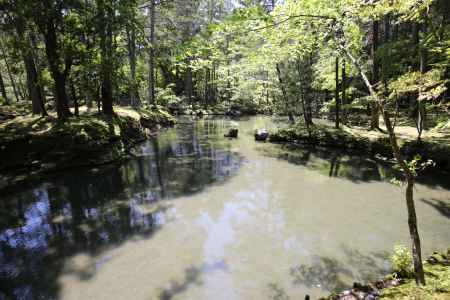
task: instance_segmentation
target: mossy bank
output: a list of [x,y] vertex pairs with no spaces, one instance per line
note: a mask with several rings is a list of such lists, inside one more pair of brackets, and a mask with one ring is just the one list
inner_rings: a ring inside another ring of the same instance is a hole
[[128,108],[120,107],[113,116],[107,116],[100,114],[83,114],[77,117],[72,117],[62,123],[51,116],[47,117],[18,116],[0,125],[0,155],[2,159],[0,165],[0,188],[10,184],[41,173],[60,170],[73,167],[99,165],[122,160],[128,157],[130,149],[138,143],[143,141],[163,127],[173,126],[175,119],[163,109],[145,110],[136,111]]
[[[362,135],[351,130],[335,129],[328,126],[318,125],[311,126],[310,131],[307,130],[303,123],[299,123],[283,128],[271,133],[269,137],[270,142],[284,143],[285,142],[299,144],[305,144],[323,147],[343,149],[349,151],[356,150],[360,153],[363,152],[370,155],[383,157],[389,159],[393,157],[392,153],[392,149],[387,135],[375,138],[370,138]],[[430,159],[434,162],[436,167],[441,170],[450,171],[450,144],[427,141],[418,142],[414,140],[400,140],[401,151],[407,159],[411,159],[418,155],[424,160]]]
[[450,248],[447,253],[439,252],[435,252],[424,263],[424,267],[426,282],[426,286],[417,286],[413,278],[413,274],[406,276],[397,272],[388,275],[382,279],[373,283],[367,284],[354,283],[353,287],[345,291],[338,292],[320,300],[348,300],[369,299],[374,300],[378,299],[401,300],[446,300],[450,299]]

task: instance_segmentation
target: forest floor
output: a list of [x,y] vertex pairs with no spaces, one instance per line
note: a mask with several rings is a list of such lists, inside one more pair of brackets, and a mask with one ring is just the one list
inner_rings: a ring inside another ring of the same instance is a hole
[[383,299],[388,300],[392,299],[401,300],[450,300],[450,249],[445,253],[436,252],[424,262],[424,269],[426,282],[426,286],[417,286],[412,276],[404,277],[395,273],[390,274],[383,279],[371,284],[363,285],[356,282],[351,289],[334,294],[324,299],[329,300],[346,300],[369,299]]
[[125,159],[129,156],[129,150],[136,144],[145,140],[161,128],[173,125],[175,121],[173,117],[163,109],[159,107],[152,110],[135,110],[128,107],[115,107],[115,116],[106,116],[95,111],[90,111],[85,107],[80,107],[80,116],[68,118],[65,122],[57,121],[55,113],[50,113],[48,117],[33,116],[27,110],[20,106],[0,107],[0,155],[2,159],[0,165],[0,188],[23,180],[31,176],[46,172],[60,170],[72,167],[100,165]]

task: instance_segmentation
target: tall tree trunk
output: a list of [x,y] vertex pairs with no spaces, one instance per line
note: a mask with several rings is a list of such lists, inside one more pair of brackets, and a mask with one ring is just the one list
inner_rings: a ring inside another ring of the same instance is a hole
[[70,116],[71,114],[68,103],[68,100],[66,90],[66,79],[71,67],[72,62],[71,57],[66,54],[65,61],[65,70],[60,70],[60,55],[58,49],[60,49],[60,45],[58,44],[55,25],[53,22],[54,20],[50,18],[47,18],[43,30],[46,54],[50,69],[50,72],[54,81],[55,89],[55,95],[57,115],[59,119],[63,120]]
[[71,96],[74,106],[74,114],[75,116],[79,116],[79,105],[78,98],[76,94],[75,86],[73,80],[70,80],[70,86]]
[[347,104],[346,93],[346,80],[347,82],[346,73],[346,62],[344,58],[342,61],[342,80],[341,84],[342,96],[341,102],[344,107],[344,108],[342,110],[342,118],[345,125],[345,121],[346,122],[348,114],[348,109],[346,108],[345,107],[348,103]]
[[358,71],[363,79],[363,80],[380,111],[386,125],[392,150],[395,158],[402,170],[407,182],[406,195],[406,201],[408,217],[408,224],[412,246],[412,250],[415,274],[415,280],[418,285],[425,285],[425,279],[422,260],[420,238],[418,230],[417,220],[413,195],[414,189],[414,175],[405,161],[400,151],[394,129],[391,123],[388,113],[384,108],[384,101],[377,93],[368,79],[360,64],[357,61],[352,55],[345,44],[343,45],[339,44],[341,49],[350,60],[354,66]]
[[5,51],[3,43],[0,41],[0,47],[7,71],[10,81],[11,85],[13,89],[14,95],[17,102],[19,101],[19,97],[16,85],[15,80],[12,74],[8,60],[7,61],[6,51]]
[[188,65],[188,67],[185,74],[185,90],[187,95],[186,95],[188,99],[188,103],[191,105],[193,104],[193,84],[192,71],[190,67]]
[[137,96],[136,72],[136,31],[133,25],[133,28],[127,28],[127,36],[128,44],[127,42],[128,50],[128,55],[130,67],[130,85],[129,89],[130,97],[130,103],[132,107],[138,107],[140,102]]
[[339,59],[340,58],[336,57],[335,62],[335,100],[336,104],[335,111],[335,128],[338,129],[339,129],[340,125],[340,110],[339,83]]
[[301,66],[300,59],[297,59],[297,70],[299,78],[300,84],[299,95],[302,107],[303,115],[304,120],[306,128],[308,132],[309,136],[311,136],[310,127],[311,124],[312,126],[312,119],[310,114],[309,113],[306,103],[305,104],[307,96],[308,98],[307,88],[305,84],[303,84]]
[[40,114],[43,116],[48,116],[44,104],[44,97],[39,81],[38,75],[35,64],[33,58],[28,54],[24,54],[23,58],[24,62],[27,76],[27,84],[28,92],[30,96],[32,103],[32,114]]
[[149,59],[149,105],[156,106],[155,85],[155,76],[154,72],[155,66],[154,68],[155,50],[155,0],[150,0],[150,33],[149,40],[150,44]]
[[113,39],[112,24],[114,16],[113,15],[114,13],[112,8],[101,1],[100,9],[104,27],[100,36],[101,58],[101,94],[102,110],[104,114],[109,115],[114,115],[113,106],[113,97],[112,93],[113,87],[112,80],[113,60],[112,56],[113,48]]
[[[378,83],[379,79],[379,65],[376,53],[378,48],[379,28],[379,23],[377,19],[372,22],[372,40],[371,55],[373,63],[372,66],[372,81],[374,85]],[[376,103],[372,102],[371,105],[371,113],[370,130],[379,129],[379,116],[380,112]]]
[[207,110],[208,107],[210,95],[209,94],[209,80],[210,72],[209,68],[206,68],[205,70],[204,93],[204,106]]
[[[229,67],[227,69],[227,95],[228,105],[230,109],[231,107],[231,97],[232,99],[231,90],[231,85],[230,76],[231,76]],[[229,66],[229,64],[227,65]]]
[[9,105],[9,100],[7,96],[5,87],[3,79],[1,72],[0,73],[0,92],[4,100],[6,105]]
[[294,122],[294,118],[289,108],[289,103],[286,89],[283,81],[281,71],[280,66],[277,62],[276,67],[276,69],[278,77],[278,79],[282,93],[284,102],[285,104],[285,111],[289,118],[289,121],[293,123]]
[[44,95],[43,90],[40,83],[38,70],[37,71],[32,39],[25,31],[25,22],[23,18],[17,16],[15,23],[16,30],[20,45],[20,49],[24,63],[27,77],[27,87],[29,96],[32,102],[32,114],[40,114],[43,116],[48,116],[44,104]]
[[[418,140],[420,143],[422,134],[424,129],[426,114],[426,109],[424,104],[421,100],[417,99],[417,112],[416,125],[418,133]],[[419,67],[422,74],[426,73],[428,69],[427,62],[427,51],[425,47],[420,43],[419,36],[419,24],[417,24],[418,28],[417,29],[417,33],[418,39],[417,44],[419,56]],[[423,25],[422,23],[422,34],[425,38],[427,27],[426,19]],[[419,93],[420,95],[420,90]]]

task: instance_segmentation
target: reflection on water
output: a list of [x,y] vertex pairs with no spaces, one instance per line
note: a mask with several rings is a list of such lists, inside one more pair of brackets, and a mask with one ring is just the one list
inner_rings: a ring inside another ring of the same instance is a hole
[[[388,183],[395,173],[390,167],[360,156],[316,149],[300,148],[253,142],[254,128],[274,126],[269,118],[252,118],[240,122],[240,137],[236,140],[223,139],[223,134],[230,125],[228,120],[221,119],[193,122],[186,120],[136,149],[134,158],[125,164],[90,170],[73,171],[44,180],[33,187],[9,192],[0,203],[0,298],[26,299],[265,299],[303,298],[306,292],[314,297],[347,286],[356,280],[370,280],[387,271],[386,254],[396,242],[408,243],[405,209],[400,189]],[[425,176],[417,187],[417,208],[425,252],[448,246],[450,235],[448,231],[450,194],[445,176]]]
[[[220,139],[224,122],[207,122],[196,124],[188,123],[176,130],[170,130],[157,139],[152,140],[144,144],[141,149],[136,149],[136,158],[123,165],[111,166],[101,170],[80,171],[40,184],[35,188],[10,194],[0,202],[1,218],[0,225],[0,299],[4,297],[22,299],[53,298],[58,297],[57,276],[64,258],[80,252],[96,253],[106,247],[116,246],[131,237],[146,238],[170,219],[172,212],[169,200],[179,196],[199,192],[207,186],[216,182],[223,182],[238,171],[241,160],[239,155],[230,151],[229,143]],[[79,274],[85,277],[89,274]]]

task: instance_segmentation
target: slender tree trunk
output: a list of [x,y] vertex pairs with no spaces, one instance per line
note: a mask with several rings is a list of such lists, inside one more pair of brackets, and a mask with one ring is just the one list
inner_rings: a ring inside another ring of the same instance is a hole
[[155,55],[155,0],[150,0],[150,33],[149,40],[150,44],[149,59],[149,105],[156,106],[155,85],[154,63]]
[[231,90],[231,83],[230,79],[231,73],[230,75],[230,70],[231,69],[227,68],[227,97],[229,109],[231,106],[231,97],[232,99]]
[[340,125],[340,106],[339,87],[339,59],[340,58],[336,57],[335,62],[335,99],[336,103],[335,114],[335,128],[338,129],[339,129]]
[[[342,98],[341,102],[343,106],[345,106],[349,103],[347,103],[346,94],[346,80],[347,82],[346,73],[346,63],[344,59],[342,61],[342,79],[341,86],[342,94]],[[347,121],[348,112],[347,108],[343,108],[342,111],[342,118],[345,125],[346,119]]]
[[359,72],[363,80],[380,111],[383,117],[387,130],[389,134],[389,138],[393,153],[405,176],[407,181],[406,196],[406,201],[408,217],[408,223],[411,241],[416,284],[421,285],[425,285],[425,279],[422,260],[420,238],[418,230],[417,219],[416,215],[413,195],[414,189],[414,175],[406,163],[400,151],[394,129],[391,123],[390,118],[387,112],[384,108],[384,100],[377,94],[365,73],[360,65],[350,52],[345,45],[340,45],[341,49]]
[[6,105],[9,105],[9,100],[7,96],[5,87],[3,79],[1,72],[0,73],[0,92],[4,100]]
[[32,114],[40,114],[43,116],[47,116],[44,104],[44,96],[41,85],[39,79],[39,74],[36,67],[35,54],[34,56],[32,38],[28,36],[25,32],[25,22],[21,17],[17,17],[15,21],[16,30],[20,45],[20,50],[24,62],[27,80],[27,86],[29,98],[31,98],[32,104]]
[[70,80],[70,86],[71,96],[74,106],[74,114],[75,116],[79,116],[79,105],[78,98],[76,94],[75,86],[72,80]]
[[309,135],[311,138],[310,125],[312,125],[312,119],[310,114],[305,103],[308,96],[306,85],[303,84],[301,68],[300,60],[298,58],[297,60],[297,70],[299,78],[300,84],[299,96],[301,101],[302,108],[305,125]]
[[3,43],[0,41],[0,47],[7,71],[8,75],[10,79],[11,86],[12,86],[16,101],[19,102],[19,97],[16,85],[15,80],[12,74],[8,60],[7,61],[6,51],[5,51]]
[[112,8],[106,6],[102,0],[101,4],[103,4],[101,8],[101,17],[103,21],[104,30],[103,28],[100,38],[101,56],[101,94],[102,110],[104,114],[109,115],[114,115],[113,106],[113,97],[112,92],[113,88],[112,79],[113,61],[112,57],[113,45],[113,34],[112,30],[113,14]]
[[288,114],[289,120],[290,122],[294,122],[294,118],[289,108],[289,103],[286,89],[283,81],[280,67],[278,63],[276,65],[276,69],[278,77],[278,79],[282,93],[284,102],[285,102],[285,109],[287,116]]
[[265,84],[266,94],[266,104],[269,108],[269,71],[266,71],[266,80]]
[[188,67],[185,76],[185,90],[187,94],[188,102],[191,106],[193,103],[193,84],[192,71],[190,67]]
[[[417,99],[417,114],[416,125],[418,132],[418,140],[420,143],[425,123],[426,113],[426,108],[422,100]],[[428,69],[427,62],[427,50],[418,40],[417,44],[419,55],[419,63],[420,71],[422,74],[426,73]],[[424,37],[426,34],[427,26],[426,19],[425,22],[422,26],[422,33]],[[419,39],[419,31],[417,34]],[[420,95],[420,90],[419,93]]]
[[136,71],[136,32],[134,27],[127,29],[127,36],[128,44],[127,42],[128,50],[128,55],[130,67],[130,85],[129,89],[130,97],[130,103],[133,108],[139,106],[139,100],[137,97]]
[[204,98],[205,108],[207,109],[209,104],[210,94],[209,82],[210,72],[209,68],[206,68],[205,71],[205,79],[204,94]]
[[[372,24],[372,41],[371,54],[373,63],[372,66],[372,80],[373,84],[377,84],[379,80],[379,65],[376,53],[378,48],[379,25],[378,20],[374,20]],[[372,102],[371,105],[371,115],[370,130],[379,129],[379,116],[380,112],[376,103]]]

